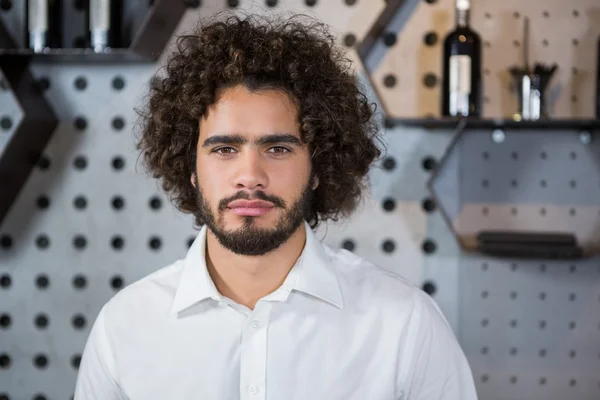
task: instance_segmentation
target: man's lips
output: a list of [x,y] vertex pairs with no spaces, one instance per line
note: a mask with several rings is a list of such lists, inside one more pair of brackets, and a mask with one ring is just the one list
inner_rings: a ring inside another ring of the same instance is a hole
[[234,213],[238,215],[245,216],[259,216],[264,214],[268,212],[273,207],[272,203],[260,200],[236,200],[228,204],[228,208]]

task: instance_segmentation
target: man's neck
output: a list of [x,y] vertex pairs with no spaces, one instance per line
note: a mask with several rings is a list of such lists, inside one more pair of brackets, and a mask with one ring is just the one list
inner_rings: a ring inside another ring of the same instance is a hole
[[306,239],[306,231],[303,223],[292,235],[289,239],[278,248],[262,256],[244,256],[233,253],[221,245],[211,231],[207,229],[206,256],[206,262],[209,273],[219,293],[253,310],[259,299],[277,290],[283,283],[289,272],[302,252]]

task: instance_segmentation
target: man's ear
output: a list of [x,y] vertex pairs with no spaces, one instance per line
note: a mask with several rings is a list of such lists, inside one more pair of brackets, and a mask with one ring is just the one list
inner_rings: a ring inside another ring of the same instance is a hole
[[196,188],[196,174],[194,173],[192,173],[190,179],[190,181],[193,187]]
[[313,181],[314,181],[313,183],[312,190],[316,190],[316,188],[317,188],[319,184],[319,180],[318,176],[315,175]]

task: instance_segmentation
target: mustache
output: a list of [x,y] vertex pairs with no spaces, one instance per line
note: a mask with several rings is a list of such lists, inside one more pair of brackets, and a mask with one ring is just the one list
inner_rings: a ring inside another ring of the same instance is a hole
[[276,207],[285,208],[286,204],[284,200],[276,196],[268,195],[261,191],[254,192],[254,194],[252,197],[247,193],[249,192],[241,191],[234,195],[223,199],[219,202],[219,210],[221,211],[227,208],[228,204],[233,201],[238,199],[253,200],[261,200],[271,202]]

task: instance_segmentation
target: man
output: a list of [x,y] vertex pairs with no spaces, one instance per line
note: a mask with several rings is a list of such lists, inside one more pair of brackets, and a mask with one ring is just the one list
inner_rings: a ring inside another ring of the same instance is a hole
[[374,110],[324,26],[298,17],[282,21],[259,21],[259,17],[230,17],[223,21],[214,21],[181,38],[162,78],[151,88],[147,110],[141,113],[143,129],[138,146],[153,177],[158,177],[180,211],[193,214],[200,231],[186,257],[134,283],[115,295],[100,311],[84,349],[76,386],[75,400],[105,399],[156,400],[198,399],[327,400],[476,400],[470,368],[451,330],[435,303],[424,293],[400,277],[375,266],[345,250],[335,250],[320,243],[312,230],[322,221],[349,216],[359,203],[370,164],[379,156]]

